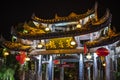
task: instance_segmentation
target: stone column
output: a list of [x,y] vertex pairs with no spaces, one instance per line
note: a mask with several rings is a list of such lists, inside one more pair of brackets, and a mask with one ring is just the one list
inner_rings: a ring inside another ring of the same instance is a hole
[[93,64],[93,80],[98,80],[98,69],[97,58],[97,54],[96,53],[92,54],[94,55]]
[[38,58],[38,71],[37,72],[38,76],[37,80],[42,80],[42,55],[39,55]]
[[84,61],[83,54],[80,54],[79,65],[79,80],[84,80]]
[[[91,70],[90,72],[91,66],[89,66],[88,68],[87,66],[88,74],[88,80],[91,80]],[[89,64],[89,63],[88,62],[88,64]]]
[[106,57],[106,80],[110,80],[110,59],[109,55],[107,56]]
[[[61,69],[60,72],[60,80],[64,80],[64,67],[59,68]],[[61,64],[63,64],[63,60],[61,60]]]
[[51,54],[49,57],[49,58],[48,71],[48,80],[52,80],[52,73],[53,69],[52,71],[53,67],[52,69],[53,65],[53,58]]

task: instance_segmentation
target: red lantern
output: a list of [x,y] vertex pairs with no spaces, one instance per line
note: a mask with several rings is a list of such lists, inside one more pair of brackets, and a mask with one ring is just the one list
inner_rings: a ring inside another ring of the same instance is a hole
[[21,52],[20,55],[20,63],[23,64],[24,64],[26,57],[26,56],[25,52]]
[[109,53],[109,52],[106,48],[100,47],[102,48],[98,48],[96,51],[96,53],[100,58],[102,62],[105,60],[105,55],[106,57]]
[[53,63],[56,64],[60,64],[60,61],[58,60],[54,60]]
[[16,60],[19,61],[20,61],[20,55],[18,55],[20,54],[16,55]]
[[21,51],[20,54],[19,53],[16,57],[16,60],[19,61],[20,64],[24,64],[26,57],[26,55],[24,51]]
[[99,56],[104,56],[104,57],[108,55],[109,53],[109,52],[106,48],[100,47],[102,48],[98,48],[96,51],[96,54]]

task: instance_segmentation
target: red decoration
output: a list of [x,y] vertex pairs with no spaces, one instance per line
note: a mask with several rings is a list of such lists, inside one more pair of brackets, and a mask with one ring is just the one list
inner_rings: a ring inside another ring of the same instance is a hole
[[20,54],[19,53],[16,57],[16,60],[19,61],[20,64],[24,64],[26,57],[26,55],[24,51],[21,51]]
[[54,60],[53,63],[56,64],[60,64],[60,61],[58,60]]
[[88,50],[86,45],[84,45],[84,54],[87,54]]
[[20,55],[18,55],[20,54],[16,55],[16,60],[19,61],[20,61]]
[[104,57],[108,55],[109,53],[109,52],[106,48],[100,47],[102,48],[98,48],[96,51],[96,54],[99,56],[104,56]]

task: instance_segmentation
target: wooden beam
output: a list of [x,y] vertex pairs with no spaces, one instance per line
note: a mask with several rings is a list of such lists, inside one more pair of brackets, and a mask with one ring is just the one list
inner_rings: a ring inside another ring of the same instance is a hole
[[[44,50],[46,49],[42,50],[41,49],[33,50],[28,54],[31,55],[42,55],[55,54],[74,54],[78,53],[76,54],[83,53],[84,52],[84,48],[78,48],[76,49],[65,49],[51,50]],[[90,52],[95,52],[96,49],[94,48],[95,49],[90,49]]]

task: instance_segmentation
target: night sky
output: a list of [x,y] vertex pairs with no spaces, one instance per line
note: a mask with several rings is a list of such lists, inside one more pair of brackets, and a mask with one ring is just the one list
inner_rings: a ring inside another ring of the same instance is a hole
[[11,25],[12,26],[13,26],[23,22],[31,20],[31,17],[34,12],[38,17],[47,19],[48,18],[54,18],[54,16],[56,13],[60,16],[66,16],[70,14],[70,12],[81,13],[85,12],[89,9],[91,9],[94,5],[95,1],[97,1],[100,9],[99,9],[101,14],[104,13],[105,13],[105,9],[109,8],[111,13],[112,13],[112,25],[113,27],[114,25],[119,33],[120,27],[119,29],[120,25],[120,4],[118,4],[117,0],[27,0],[19,0],[14,1],[12,0],[5,0],[1,2],[0,3],[0,32],[5,38],[9,38],[10,34]]

